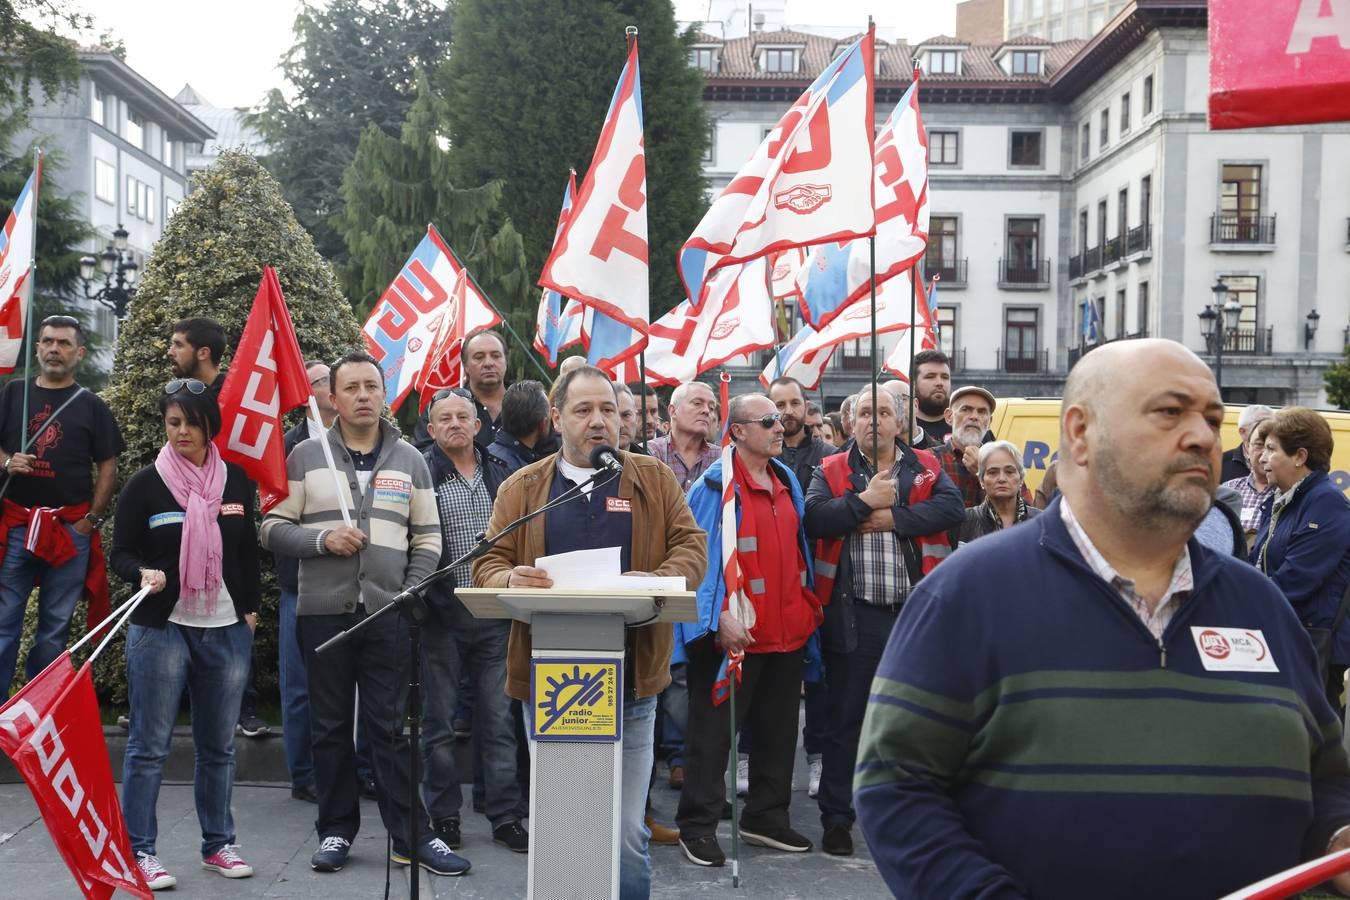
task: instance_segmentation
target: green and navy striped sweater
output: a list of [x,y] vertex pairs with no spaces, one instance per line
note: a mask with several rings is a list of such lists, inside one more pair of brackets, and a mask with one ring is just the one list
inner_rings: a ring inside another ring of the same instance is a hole
[[[1057,503],[1035,520],[980,540],[956,553],[918,586],[899,617],[873,684],[856,770],[855,801],[863,831],[891,891],[902,898],[1150,898],[1214,898],[1323,852],[1333,831],[1350,822],[1350,766],[1340,742],[1340,726],[1318,680],[1311,642],[1276,586],[1251,566],[1189,543],[1195,587],[1158,642],[1128,605],[1082,559],[1062,523]],[[1209,671],[1195,629],[1238,628],[1257,633],[1278,672]]]

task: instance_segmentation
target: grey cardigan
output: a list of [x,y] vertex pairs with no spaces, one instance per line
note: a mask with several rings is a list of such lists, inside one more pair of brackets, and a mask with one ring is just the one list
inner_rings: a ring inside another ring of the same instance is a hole
[[[351,458],[336,426],[299,444],[287,458],[289,495],[266,515],[259,534],[263,547],[300,559],[297,615],[343,614],[355,611],[359,601],[370,613],[388,604],[393,596],[433,572],[441,552],[440,524],[434,490],[425,459],[390,422],[382,421],[383,442],[368,488],[362,493]],[[334,481],[323,454],[322,440],[328,440],[355,525],[367,535],[367,546],[351,557],[332,556],[323,548],[327,533],[343,524]]]

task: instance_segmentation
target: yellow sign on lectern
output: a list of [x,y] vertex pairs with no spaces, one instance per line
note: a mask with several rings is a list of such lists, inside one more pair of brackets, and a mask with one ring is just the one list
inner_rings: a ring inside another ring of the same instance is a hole
[[621,660],[535,658],[532,662],[532,708],[531,727],[533,739],[540,741],[618,741],[621,737]]

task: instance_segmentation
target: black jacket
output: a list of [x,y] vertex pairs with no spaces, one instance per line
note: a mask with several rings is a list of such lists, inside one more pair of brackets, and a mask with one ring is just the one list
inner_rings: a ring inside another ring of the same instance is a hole
[[1220,479],[1221,483],[1237,478],[1242,478],[1250,474],[1250,469],[1242,447],[1238,446],[1229,451],[1225,451],[1222,456],[1222,466]]
[[484,449],[503,464],[508,475],[550,454],[552,451],[540,452],[544,442],[540,441],[538,446],[532,448],[523,444],[520,440],[501,428],[497,433],[495,439]]
[[[946,473],[940,470],[929,499],[910,507],[908,500],[915,476],[925,469],[913,450],[897,439],[896,445],[901,461],[901,471],[896,487],[897,500],[892,513],[912,586],[922,577],[920,558],[911,538],[944,532],[963,521],[964,504],[960,493]],[[866,488],[867,480],[862,453],[854,446],[847,450],[851,479],[850,487],[842,497],[834,498],[821,468],[815,471],[806,495],[805,529],[809,539],[847,538],[870,515],[871,509],[857,495]],[[831,652],[851,652],[857,645],[857,627],[852,608],[853,592],[850,556],[845,543],[822,628],[823,648]]]
[[[975,506],[965,510],[965,519],[960,530],[959,543],[967,543],[981,537],[1002,529],[1001,523],[996,523],[990,513],[988,499]],[[1030,504],[1024,504],[1025,515],[1017,520],[1018,524],[1038,516],[1043,511]]]
[[[455,584],[453,576],[448,576],[431,587],[427,597],[430,614],[429,626],[461,632],[471,627],[475,621],[473,616],[454,594]],[[485,487],[494,502],[500,485],[510,474],[501,460],[475,446],[475,454]],[[423,454],[429,468],[434,489],[453,472],[454,464],[434,442]],[[445,522],[442,522],[442,554],[437,568],[442,568],[454,561],[450,556],[445,537]],[[508,623],[503,619],[502,626],[507,627]]]
[[[141,568],[163,570],[167,584],[160,592],[148,595],[132,615],[132,623],[162,629],[176,604],[180,592],[179,559],[183,523],[171,522],[151,527],[151,516],[184,512],[152,463],[130,477],[119,495],[113,531],[113,544],[109,562],[116,575],[139,590]],[[222,568],[223,580],[238,616],[257,611],[261,592],[256,523],[255,486],[238,466],[228,463],[221,508],[217,521],[221,531],[223,557]]]
[[825,443],[823,439],[815,435],[809,435],[807,441],[801,446],[796,448],[784,445],[780,460],[792,470],[803,492],[809,487],[814,470],[824,458],[838,452],[837,448]]

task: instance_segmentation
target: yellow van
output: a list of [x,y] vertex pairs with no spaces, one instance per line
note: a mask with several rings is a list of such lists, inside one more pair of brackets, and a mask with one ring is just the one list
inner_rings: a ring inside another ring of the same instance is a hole
[[[1059,421],[1061,402],[1060,398],[999,398],[990,428],[997,437],[1011,442],[1022,449],[1027,485],[1034,492],[1041,482],[1047,465],[1057,455],[1059,440]],[[1335,444],[1332,460],[1331,481],[1350,497],[1350,412],[1337,410],[1318,410],[1329,422]],[[1244,405],[1228,404],[1226,408],[1222,437],[1223,449],[1228,450],[1238,445],[1237,423]]]

